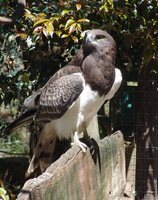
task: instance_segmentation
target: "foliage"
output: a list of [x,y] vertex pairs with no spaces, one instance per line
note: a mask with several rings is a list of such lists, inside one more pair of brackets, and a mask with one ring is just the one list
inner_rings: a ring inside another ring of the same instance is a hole
[[0,187],[0,197],[4,200],[9,200],[9,195],[8,197],[7,192],[4,188]]
[[19,155],[28,156],[28,151],[29,153],[28,146],[28,142],[24,143],[19,136],[20,135],[14,134],[16,135],[12,135],[6,139],[2,138],[0,138],[0,145],[1,143],[0,153],[6,155]]
[[2,180],[0,178],[0,199],[5,200],[9,200],[10,199],[14,200],[15,198],[15,196],[6,185],[5,187],[4,184]]
[[[125,71],[129,71],[137,75],[139,71],[148,64],[151,59],[156,58],[156,54],[158,47],[157,27],[158,23],[156,17],[158,8],[155,0],[146,1],[134,0],[130,1],[126,0],[116,1],[110,0],[104,1],[58,1],[33,1],[29,0],[27,6],[25,16],[17,21],[15,25],[2,25],[0,42],[1,44],[1,52],[0,56],[1,66],[0,79],[1,77],[0,90],[0,101],[5,103],[7,105],[13,100],[17,99],[21,102],[34,90],[43,85],[56,70],[66,64],[74,55],[80,44],[82,39],[80,34],[86,29],[99,28],[104,29],[111,33],[117,42],[118,46],[118,57],[117,64]],[[13,1],[2,1],[1,6],[0,13],[11,16],[17,6],[17,2]],[[155,66],[151,73],[157,74],[157,69]]]
[[[138,75],[147,70],[154,77],[158,78],[158,22],[157,18],[158,8],[158,4],[156,0],[109,0],[99,1],[91,0],[67,1],[59,0],[61,1],[42,0],[38,1],[28,0],[24,16],[16,19],[16,23],[8,24],[0,24],[0,33],[0,104],[15,106],[21,104],[28,95],[33,91],[44,85],[44,84],[54,72],[69,62],[76,53],[82,41],[82,32],[87,29],[100,28],[109,32],[115,38],[118,48],[118,52],[116,64],[122,71],[124,75],[124,80],[138,80]],[[18,1],[14,0],[0,0],[0,16],[13,17],[18,5]],[[20,142],[16,137],[14,144],[9,143],[10,149],[8,149],[8,142],[0,141],[2,150],[11,151],[14,149],[16,153],[22,151]],[[0,187],[0,192],[7,198],[5,190]],[[149,63],[154,60],[151,69],[147,69]]]

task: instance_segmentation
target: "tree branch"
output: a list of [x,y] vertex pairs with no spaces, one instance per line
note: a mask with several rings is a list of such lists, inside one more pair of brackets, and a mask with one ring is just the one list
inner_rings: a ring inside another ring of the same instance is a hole
[[0,23],[13,23],[13,19],[12,18],[4,17],[5,16],[1,17],[0,15]]
[[24,10],[26,6],[26,0],[18,0],[18,4],[17,8],[11,18],[10,17],[0,16],[0,23],[7,24],[17,23],[16,22],[16,20],[20,18],[24,15]]
[[24,156],[28,156],[30,154],[26,153],[15,153],[3,150],[0,150],[0,153],[12,155]]

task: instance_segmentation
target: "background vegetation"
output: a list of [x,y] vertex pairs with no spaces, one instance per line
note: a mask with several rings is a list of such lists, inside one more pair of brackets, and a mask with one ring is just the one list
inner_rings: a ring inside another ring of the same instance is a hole
[[[0,35],[0,70],[0,102],[6,105],[16,103],[21,104],[26,97],[34,90],[42,86],[55,71],[66,64],[76,52],[81,42],[81,34],[85,29],[100,28],[108,31],[116,40],[118,48],[118,58],[117,63],[118,67],[135,74],[135,80],[137,76],[147,65],[151,59],[157,59],[158,39],[157,34],[157,29],[158,25],[157,16],[158,11],[157,2],[153,0],[148,1],[134,0],[130,1],[126,0],[115,1],[111,0],[103,1],[51,1],[47,0],[35,1],[11,1],[1,0],[0,5],[1,24]],[[2,20],[4,16],[13,20],[9,23],[6,23]],[[157,75],[156,65],[150,73]]]
[[[1,106],[0,117],[0,128],[6,127],[6,122],[11,120],[8,116],[14,117],[17,109],[19,111],[22,104],[25,98],[44,84],[54,72],[71,60],[72,57],[76,54],[77,50],[82,42],[82,32],[87,29],[99,28],[107,31],[116,39],[118,52],[117,59],[117,67],[121,69],[124,77],[125,85],[127,80],[138,81],[138,84],[142,82],[144,78],[144,74],[148,76],[153,80],[157,80],[158,76],[158,4],[156,0],[113,0],[97,1],[93,0],[67,1],[59,0],[61,1],[43,0],[38,1],[26,0],[1,0],[0,3],[0,102]],[[8,107],[8,112],[5,111]]]

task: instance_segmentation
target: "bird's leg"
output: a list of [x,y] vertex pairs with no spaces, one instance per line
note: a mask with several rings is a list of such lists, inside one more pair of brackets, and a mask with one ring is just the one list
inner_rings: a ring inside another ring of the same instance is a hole
[[78,134],[76,130],[75,133],[73,137],[73,143],[72,141],[71,145],[76,145],[80,147],[84,153],[85,153],[87,149],[87,145],[79,140]]
[[90,138],[88,134],[86,126],[84,124],[83,131],[83,136],[85,139],[89,139]]

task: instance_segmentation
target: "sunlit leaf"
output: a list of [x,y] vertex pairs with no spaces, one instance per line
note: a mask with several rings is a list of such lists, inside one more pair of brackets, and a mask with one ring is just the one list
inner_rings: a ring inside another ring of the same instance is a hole
[[76,30],[77,24],[78,23],[74,23],[70,26],[69,30],[69,34],[71,34]]
[[6,190],[4,188],[0,187],[0,197],[4,200],[9,200],[9,196],[7,194]]
[[105,4],[101,6],[99,10],[102,11],[108,12],[108,7],[106,3]]
[[36,17],[36,16],[32,14],[27,13],[23,16],[25,16],[25,19],[32,19],[30,20],[35,21]]
[[114,0],[107,0],[107,1],[112,8],[113,8],[114,4],[113,6],[114,3]]
[[66,22],[65,27],[66,31],[74,22],[75,24],[75,20],[74,19],[70,19]]
[[77,23],[77,30],[81,32],[82,32],[81,24]]
[[26,40],[28,36],[26,33],[18,33],[17,36],[18,37],[22,38],[20,39]]
[[47,22],[50,20],[48,19],[40,19],[36,22],[35,22],[33,26],[35,27],[36,26],[42,23]]
[[60,31],[56,31],[57,36],[60,37],[62,33],[62,31],[58,30]]
[[70,35],[67,34],[64,34],[60,37],[62,38],[66,38]]
[[71,35],[72,40],[76,43],[78,43],[78,38],[75,36]]
[[28,10],[26,8],[25,11],[26,11],[24,15],[25,19],[31,19],[33,22],[36,18],[37,17]]
[[63,10],[61,14],[63,16],[70,13],[72,11],[68,10]]
[[58,21],[59,21],[60,17],[58,16],[53,16],[55,17],[51,17],[50,20],[51,22]]
[[49,22],[45,24],[47,30],[49,35],[52,37],[52,36],[54,32],[54,27],[52,23],[53,22]]
[[33,34],[35,34],[41,32],[43,30],[43,26],[39,26],[35,28],[33,32]]
[[77,20],[78,23],[89,23],[91,21],[88,19],[85,18]]
[[25,9],[25,12],[29,14],[31,14],[31,12],[27,9]]
[[44,35],[45,35],[47,38],[49,34],[46,28],[44,27],[42,30]]
[[80,10],[82,6],[81,4],[77,3],[76,6],[77,10]]
[[48,16],[44,13],[39,13],[38,16],[42,18],[46,18]]

